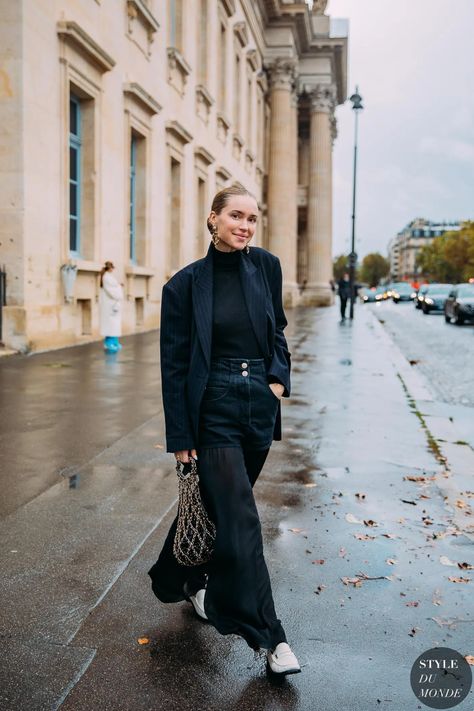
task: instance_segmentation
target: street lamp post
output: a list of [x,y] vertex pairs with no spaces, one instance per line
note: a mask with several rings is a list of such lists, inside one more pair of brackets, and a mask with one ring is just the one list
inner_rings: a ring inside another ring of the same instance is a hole
[[352,320],[354,316],[355,288],[355,270],[357,259],[357,255],[355,251],[355,225],[356,203],[356,188],[357,166],[357,150],[358,128],[358,118],[359,112],[363,109],[362,98],[358,92],[358,87],[356,87],[356,91],[350,98],[355,115],[355,132],[354,149],[353,172],[353,190],[352,213],[352,224],[351,251],[349,258],[350,294],[351,294],[350,303],[350,319]]

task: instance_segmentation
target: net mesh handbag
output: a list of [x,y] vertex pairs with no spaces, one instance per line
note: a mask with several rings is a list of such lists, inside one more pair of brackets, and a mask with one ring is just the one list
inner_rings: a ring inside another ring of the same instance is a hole
[[196,566],[208,561],[212,554],[216,531],[214,523],[209,518],[201,498],[199,487],[199,476],[197,472],[197,464],[195,458],[189,458],[190,466],[177,461],[176,466],[179,490],[178,516],[177,527],[173,547],[174,556],[180,564],[188,566]]

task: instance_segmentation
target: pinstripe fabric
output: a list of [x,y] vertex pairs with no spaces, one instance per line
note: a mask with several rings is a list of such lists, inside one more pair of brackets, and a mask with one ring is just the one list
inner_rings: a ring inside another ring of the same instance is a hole
[[[198,436],[199,408],[210,371],[212,327],[213,271],[213,245],[210,244],[206,257],[185,267],[172,277],[162,289],[160,342],[161,360],[162,392],[166,427],[167,451],[172,452],[199,447]],[[239,268],[243,291],[253,329],[265,356],[268,376],[273,376],[285,386],[284,397],[290,396],[290,376],[291,360],[283,330],[287,324],[282,304],[282,274],[279,259],[262,248],[252,247],[249,254],[242,252]],[[274,440],[281,440],[281,407],[279,406],[275,425]]]

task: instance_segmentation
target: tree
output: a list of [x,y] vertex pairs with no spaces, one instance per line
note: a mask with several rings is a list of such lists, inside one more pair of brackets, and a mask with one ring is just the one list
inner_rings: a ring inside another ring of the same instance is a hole
[[349,271],[348,262],[348,256],[343,254],[342,254],[334,258],[333,263],[333,274],[336,281],[343,278],[344,274]]
[[430,243],[422,247],[417,257],[417,264],[422,270],[426,277],[440,282],[451,283],[465,282],[474,277],[474,222],[465,222],[459,231],[450,231],[436,238]]
[[361,281],[368,283],[370,287],[376,287],[382,278],[388,275],[390,270],[390,261],[378,252],[367,254],[364,258],[363,258],[359,274]]

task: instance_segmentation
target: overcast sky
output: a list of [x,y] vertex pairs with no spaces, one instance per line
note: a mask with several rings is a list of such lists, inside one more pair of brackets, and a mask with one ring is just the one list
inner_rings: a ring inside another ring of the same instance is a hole
[[[348,97],[357,83],[365,108],[359,118],[359,145],[357,193],[356,251],[360,257],[371,251],[386,253],[388,240],[416,216],[434,220],[474,219],[474,0],[330,0],[326,11],[332,18],[349,18],[349,46]],[[354,117],[349,101],[337,108],[338,132],[334,153],[334,255],[350,251]]]

